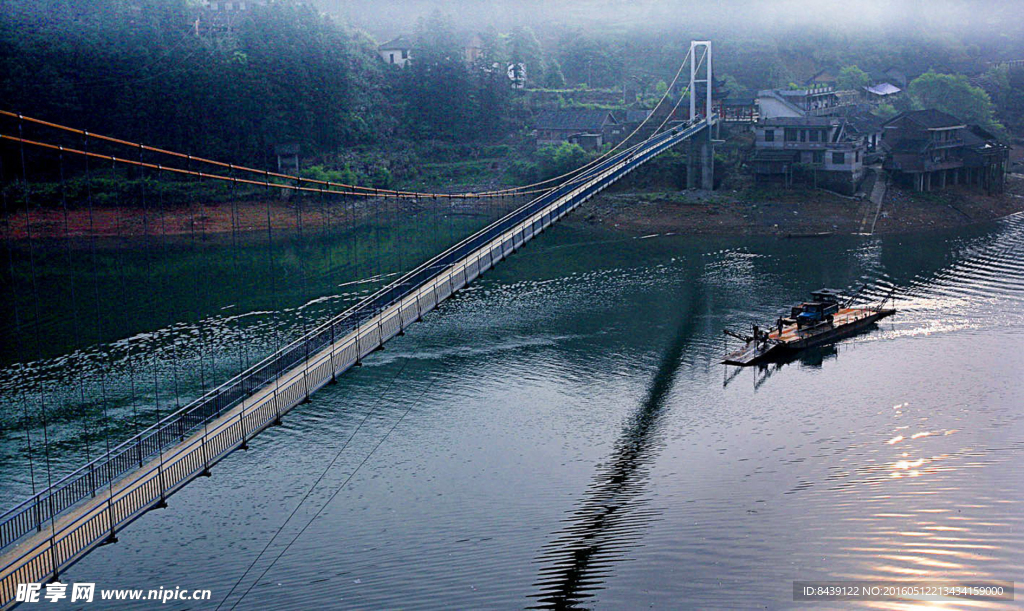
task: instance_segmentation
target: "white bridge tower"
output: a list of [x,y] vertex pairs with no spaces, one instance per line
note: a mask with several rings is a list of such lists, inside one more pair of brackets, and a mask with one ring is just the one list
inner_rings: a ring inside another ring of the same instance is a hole
[[[703,118],[707,123],[706,128],[699,134],[690,139],[687,168],[687,188],[693,189],[700,185],[701,189],[712,190],[714,186],[714,142],[712,138],[713,104],[712,100],[713,82],[712,47],[711,41],[691,41],[690,50],[689,117],[692,122],[698,117],[697,108],[698,84],[704,84],[704,101]],[[698,164],[700,168],[700,179],[698,182]]]
[[[713,80],[712,57],[712,41],[691,41],[690,50],[690,79],[689,83],[690,101],[690,111],[689,116],[692,121],[696,116],[696,97],[698,92],[697,83],[705,83],[705,102],[704,117],[709,119],[712,115],[712,96]],[[697,78],[702,69],[704,74],[704,78]],[[698,57],[698,50],[704,51]]]

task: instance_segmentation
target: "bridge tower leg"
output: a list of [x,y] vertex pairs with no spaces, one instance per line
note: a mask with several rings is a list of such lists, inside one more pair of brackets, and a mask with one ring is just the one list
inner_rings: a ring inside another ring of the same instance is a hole
[[714,186],[714,143],[711,137],[711,128],[706,129],[707,138],[700,137],[701,145],[701,166],[702,170],[701,183],[701,189],[706,190],[713,190]]
[[688,144],[687,155],[686,184],[686,189],[696,189],[698,184],[697,177],[699,153],[699,148],[698,141],[701,137],[697,136],[689,139],[687,143]]
[[[690,54],[690,77],[689,88],[690,120],[695,120],[698,116],[697,108],[698,84],[704,84],[704,100],[702,116],[708,120],[708,127],[700,134],[690,139],[687,168],[687,189],[694,189],[699,185],[701,189],[712,190],[714,185],[714,149],[712,121],[714,116],[712,99],[713,81],[712,46],[710,41],[691,41]],[[700,176],[698,182],[698,163],[700,168]]]
[[712,139],[710,128],[690,139],[688,144],[687,163],[687,189],[695,189],[712,190],[714,186],[714,143]]

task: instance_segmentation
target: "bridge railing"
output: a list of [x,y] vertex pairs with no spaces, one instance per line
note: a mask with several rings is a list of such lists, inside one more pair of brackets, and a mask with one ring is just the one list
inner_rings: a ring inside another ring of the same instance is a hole
[[[467,256],[593,178],[614,167],[620,166],[611,181],[669,147],[703,129],[702,121],[663,133],[624,150],[538,197],[430,259],[350,308],[215,388],[10,509],[0,516],[0,550],[33,532],[38,532],[63,512],[83,501],[94,497],[127,473],[141,468],[146,462],[158,457],[165,459],[163,452],[186,438],[280,378],[281,374],[290,370],[395,304]],[[564,204],[570,208],[604,186],[591,185]]]

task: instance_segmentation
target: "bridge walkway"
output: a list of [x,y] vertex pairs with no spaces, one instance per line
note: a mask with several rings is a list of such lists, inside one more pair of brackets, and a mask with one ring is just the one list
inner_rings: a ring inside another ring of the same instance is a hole
[[[138,468],[120,476],[114,476],[63,511],[52,510],[58,491],[71,490],[78,480],[69,477],[64,489],[50,489],[48,497],[39,495],[4,515],[0,527],[26,523],[24,516],[50,505],[50,519],[40,520],[0,557],[0,610],[14,606],[18,584],[53,580],[95,547],[116,540],[116,533],[151,509],[165,506],[167,498],[197,477],[209,474],[212,466],[266,428],[280,422],[281,417],[388,341],[571,211],[658,154],[701,133],[716,121],[714,117],[662,133],[627,149],[539,197],[440,254],[231,381],[140,434],[157,441],[146,446],[142,437],[121,444],[130,451],[138,447]],[[108,455],[80,470],[92,477],[104,468],[111,474],[113,459]],[[233,404],[220,407],[238,392],[244,392]],[[266,375],[281,363],[289,363],[274,375]],[[169,437],[179,440],[165,448],[161,443]],[[143,459],[143,447],[156,447]],[[294,364],[287,355],[301,356]]]

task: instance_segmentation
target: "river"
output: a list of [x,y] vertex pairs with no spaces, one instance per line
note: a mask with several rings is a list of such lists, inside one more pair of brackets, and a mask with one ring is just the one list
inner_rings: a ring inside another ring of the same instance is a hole
[[[794,580],[1014,580],[1024,567],[1024,420],[1024,215],[990,224],[940,233],[805,240],[663,236],[629,237],[573,222],[547,232],[332,385],[201,478],[119,534],[120,542],[97,549],[63,575],[63,582],[95,582],[99,588],[209,588],[214,608],[245,573],[224,608],[254,609],[497,608],[811,608],[793,601]],[[877,299],[896,288],[898,313],[870,332],[766,368],[734,369],[717,363],[728,345],[721,328],[773,321],[781,310],[820,287],[857,288]],[[247,327],[209,324],[206,329],[267,349],[296,327],[276,312]],[[2,471],[8,500],[30,487],[15,432],[5,433]],[[281,309],[345,303],[351,296],[330,283],[277,298]],[[73,418],[63,425],[66,455],[82,456],[73,439],[83,425]],[[247,306],[219,318],[272,309],[276,300],[246,296]],[[873,608],[923,608],[936,603],[855,603]],[[14,412],[22,400],[9,384],[7,411]],[[209,313],[226,305],[207,295]],[[996,608],[1014,603],[984,602],[974,608]]]

